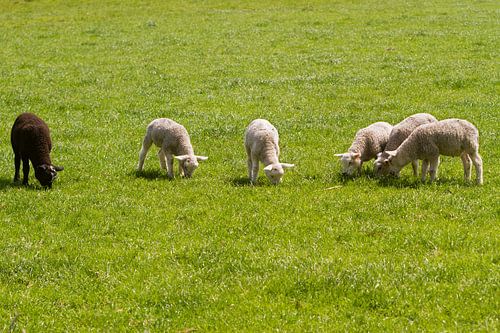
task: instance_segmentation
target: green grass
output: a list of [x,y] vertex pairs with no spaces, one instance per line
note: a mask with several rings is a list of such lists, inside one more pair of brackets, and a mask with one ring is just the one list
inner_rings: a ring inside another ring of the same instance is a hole
[[[0,289],[0,331],[28,331],[361,331],[499,331],[499,166],[499,4],[494,1],[335,1],[260,1],[0,1]],[[380,181],[371,178],[368,165],[360,178],[345,181],[339,177],[340,166],[333,154],[347,150],[357,129],[379,120],[395,123],[416,112],[430,112],[438,118],[466,118],[479,128],[485,183],[482,187],[464,183],[460,158],[443,158],[438,182],[425,185],[412,178],[410,167],[404,169],[400,180]],[[66,167],[50,191],[41,190],[32,174],[29,188],[12,185],[14,166],[8,133],[17,115],[30,110],[45,119],[52,131],[54,163]],[[155,148],[149,152],[143,177],[134,171],[146,125],[156,117],[171,117],[187,127],[197,154],[210,156],[190,179],[169,180],[159,169]],[[247,123],[258,116],[270,120],[280,131],[283,161],[297,164],[280,186],[271,186],[262,173],[257,186],[248,186],[242,136]]]

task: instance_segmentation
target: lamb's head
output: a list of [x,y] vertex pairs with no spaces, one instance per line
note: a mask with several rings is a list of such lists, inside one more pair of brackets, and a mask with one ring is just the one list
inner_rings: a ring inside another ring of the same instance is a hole
[[382,162],[384,169],[386,169],[388,174],[395,177],[399,177],[402,167],[396,164],[395,162],[395,158],[397,155],[397,151],[386,151],[385,153],[387,157],[382,160]]
[[42,186],[50,188],[52,187],[52,183],[57,177],[57,172],[65,169],[62,167],[52,165],[44,164],[43,164],[38,166],[35,169],[35,176],[39,181]]
[[347,152],[348,153],[339,154],[335,154],[335,156],[340,157],[340,160],[342,168],[342,174],[347,176],[351,176],[355,174],[359,169],[361,165],[362,161],[361,160],[361,154],[359,153]]
[[179,156],[175,156],[176,159],[179,160],[180,165],[184,175],[184,177],[189,178],[191,177],[198,166],[199,165],[198,161],[204,161],[208,159],[209,158],[204,156],[188,155],[181,155]]
[[284,169],[289,168],[293,168],[295,164],[283,163],[273,163],[275,164],[270,164],[263,168],[266,175],[272,184],[276,185],[280,183],[284,174]]
[[387,176],[389,173],[389,164],[384,161],[390,156],[385,152],[381,152],[377,154],[377,158],[374,162],[374,172],[375,176],[379,177],[382,176]]

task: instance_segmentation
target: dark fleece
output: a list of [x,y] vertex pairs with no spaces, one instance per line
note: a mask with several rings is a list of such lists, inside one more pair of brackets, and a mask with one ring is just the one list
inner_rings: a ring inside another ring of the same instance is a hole
[[[11,144],[17,161],[22,160],[23,164],[24,179],[22,183],[27,183],[27,172],[29,172],[29,167],[28,160],[30,160],[34,169],[41,165],[51,165],[50,153],[52,146],[49,129],[44,121],[32,113],[22,113],[15,121],[11,133]],[[16,174],[15,178],[19,178],[18,170],[18,166],[16,166]]]

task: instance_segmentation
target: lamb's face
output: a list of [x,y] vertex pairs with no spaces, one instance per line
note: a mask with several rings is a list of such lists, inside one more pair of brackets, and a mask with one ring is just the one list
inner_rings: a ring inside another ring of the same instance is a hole
[[361,161],[360,154],[358,153],[345,153],[343,154],[336,154],[336,156],[340,157],[340,160],[342,168],[342,174],[347,176],[351,176],[355,174],[357,172],[361,165]]
[[388,163],[385,163],[386,158],[387,160],[388,155],[384,153],[379,153],[374,163],[374,174],[379,177],[382,176],[387,176],[389,173],[389,167]]
[[199,164],[196,157],[194,155],[193,157],[189,157],[180,162],[183,170],[184,174],[185,177],[189,178],[191,177],[198,166]]
[[43,164],[35,168],[35,176],[42,186],[51,188],[52,187],[52,183],[57,177],[57,171],[55,167],[50,165]]
[[396,166],[391,160],[393,157],[394,156],[389,156],[383,160],[384,167],[389,175],[395,177],[399,177],[400,175],[401,167]]
[[187,155],[174,156],[179,162],[183,173],[185,177],[190,178],[193,174],[195,170],[198,166],[198,161],[204,161],[208,159],[208,157],[204,156],[193,155],[189,155],[185,154]]
[[401,168],[399,168],[391,164],[390,164],[388,172],[389,175],[395,177],[399,177],[400,175]]
[[281,164],[272,164],[263,169],[265,170],[264,171],[271,183],[275,185],[280,183],[284,174],[284,170]]

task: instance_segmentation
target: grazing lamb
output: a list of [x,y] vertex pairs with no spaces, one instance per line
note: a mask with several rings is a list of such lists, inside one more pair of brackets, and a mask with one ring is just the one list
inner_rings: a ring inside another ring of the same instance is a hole
[[160,118],[152,121],[147,127],[146,134],[143,140],[142,148],[139,154],[139,161],[137,167],[137,171],[142,171],[146,155],[153,142],[160,149],[158,155],[161,169],[167,169],[168,177],[174,178],[173,167],[173,157],[179,161],[179,171],[180,175],[189,178],[191,177],[198,166],[198,161],[206,161],[208,157],[195,155],[191,144],[189,135],[185,127],[170,119],[164,118]]
[[341,158],[342,170],[342,174],[351,176],[356,172],[360,175],[363,162],[368,161],[376,157],[378,153],[383,151],[388,141],[392,127],[389,123],[383,122],[377,122],[357,131],[353,142],[347,153],[339,154],[334,155]]
[[281,182],[285,167],[286,168],[290,168],[294,167],[294,164],[280,163],[278,159],[280,151],[279,150],[279,137],[277,129],[269,122],[263,119],[256,119],[250,123],[245,132],[245,146],[247,154],[247,158],[248,173],[251,183],[255,184],[258,175],[259,167],[259,161],[264,164],[264,171],[268,179],[275,185]]
[[63,167],[54,166],[51,162],[50,153],[52,146],[49,129],[46,123],[39,117],[31,113],[23,113],[16,118],[12,128],[11,135],[11,142],[15,158],[15,171],[14,182],[19,181],[19,172],[21,159],[23,163],[23,185],[28,185],[29,167],[30,160],[35,172],[35,176],[42,186],[51,188],[53,182],[57,176],[57,171],[63,171]]
[[[393,127],[384,152],[377,154],[377,158],[374,163],[374,174],[377,176],[384,176],[388,174],[389,170],[383,162],[388,156],[388,155],[385,151],[389,150],[389,151],[397,149],[406,138],[418,127],[428,123],[437,122],[436,118],[430,114],[426,113],[419,113],[408,117]],[[418,160],[414,160],[412,163],[413,173],[416,178],[418,175]]]
[[477,128],[468,121],[459,119],[449,119],[423,125],[414,130],[410,136],[401,144],[397,150],[391,151],[386,151],[388,157],[383,161],[389,169],[391,174],[398,174],[401,168],[415,159],[423,159],[421,180],[425,182],[428,165],[431,183],[436,177],[438,169],[440,155],[453,156],[460,156],[464,167],[464,177],[466,181],[470,180],[471,164],[471,158],[476,170],[476,179],[478,184],[483,184],[482,159],[478,152],[479,144],[479,136]]

